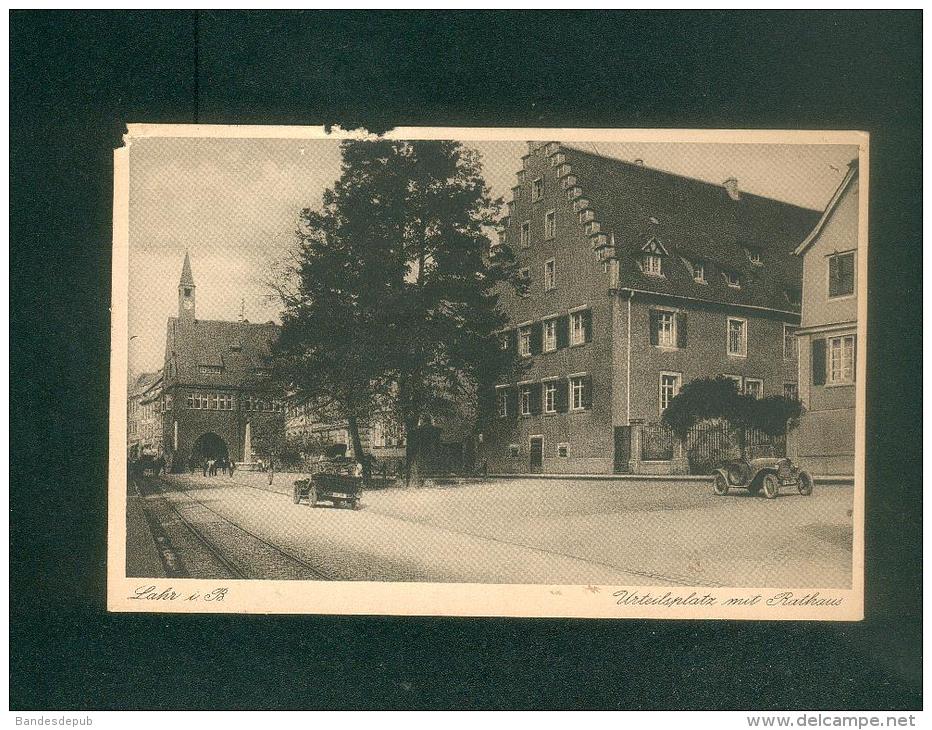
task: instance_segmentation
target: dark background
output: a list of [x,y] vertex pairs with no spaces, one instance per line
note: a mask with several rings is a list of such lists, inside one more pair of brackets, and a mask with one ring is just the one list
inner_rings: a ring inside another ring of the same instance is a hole
[[[15,12],[11,12],[11,303],[10,504],[12,709],[301,708],[915,709],[921,707],[921,13],[351,13]],[[112,615],[105,612],[107,435],[112,159],[127,122],[176,122],[363,125],[373,130],[405,125],[859,129],[871,132],[867,548],[867,621],[849,624],[329,617]]]

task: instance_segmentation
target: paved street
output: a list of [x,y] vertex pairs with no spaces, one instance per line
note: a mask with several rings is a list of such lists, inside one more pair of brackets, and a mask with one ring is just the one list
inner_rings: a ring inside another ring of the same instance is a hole
[[[725,498],[714,495],[710,484],[695,482],[544,480],[507,480],[412,489],[396,488],[366,491],[360,511],[292,504],[291,483],[298,475],[278,474],[270,489],[263,474],[240,473],[234,477],[170,476],[141,482],[142,504],[159,545],[169,545],[169,562],[176,575],[201,577],[581,584],[821,587],[849,587],[851,579],[852,487],[818,485],[811,498],[789,493],[772,502],[737,490]],[[129,530],[147,523],[136,518]]]

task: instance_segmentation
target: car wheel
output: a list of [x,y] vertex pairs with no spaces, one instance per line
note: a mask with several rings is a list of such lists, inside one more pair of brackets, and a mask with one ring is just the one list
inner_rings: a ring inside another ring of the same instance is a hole
[[774,474],[766,474],[763,478],[763,490],[764,496],[768,499],[773,499],[778,496],[779,488],[779,482]]
[[295,484],[293,494],[293,504],[299,504],[301,497],[300,488]]
[[813,481],[811,476],[804,472],[799,474],[799,481],[798,490],[801,495],[808,496],[812,494],[813,490]]
[[716,495],[723,496],[727,495],[729,491],[729,483],[725,476],[721,474],[717,474],[714,483],[714,490]]

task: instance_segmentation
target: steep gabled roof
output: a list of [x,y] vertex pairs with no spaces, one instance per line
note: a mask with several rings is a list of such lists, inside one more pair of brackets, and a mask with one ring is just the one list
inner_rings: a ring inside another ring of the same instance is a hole
[[[800,260],[792,255],[797,242],[813,227],[819,215],[818,211],[743,192],[734,197],[723,186],[564,146],[560,150],[593,210],[603,233],[614,236],[619,268],[619,288],[653,292],[708,301],[795,312],[800,308],[788,301],[785,291],[801,287],[802,269]],[[644,275],[638,263],[640,251],[654,237],[669,254],[662,277]],[[695,283],[691,269],[683,260],[706,263],[706,284]],[[720,272],[733,271],[741,279],[741,288],[729,287]],[[746,248],[760,252],[761,265],[751,263],[747,255]]]
[[[173,317],[167,321],[165,385],[172,383],[202,384],[206,387],[218,386],[239,387],[261,381],[261,371],[266,367],[271,345],[278,338],[280,327],[272,322],[260,324],[234,321],[198,320],[190,322]],[[221,369],[215,374],[205,374],[201,372],[201,365]],[[168,367],[170,363],[175,364],[174,372]]]
[[857,179],[859,175],[859,160],[856,158],[850,162],[848,171],[813,229],[801,244],[796,248],[794,252],[796,256],[800,256],[808,249],[818,236],[833,213],[842,197],[853,181]]

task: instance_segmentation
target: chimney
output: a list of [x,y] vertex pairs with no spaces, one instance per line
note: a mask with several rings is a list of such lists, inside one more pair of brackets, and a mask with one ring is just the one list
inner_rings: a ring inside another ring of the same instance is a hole
[[731,177],[723,182],[723,186],[731,199],[736,201],[740,199],[740,191],[738,185],[738,181],[736,177]]

